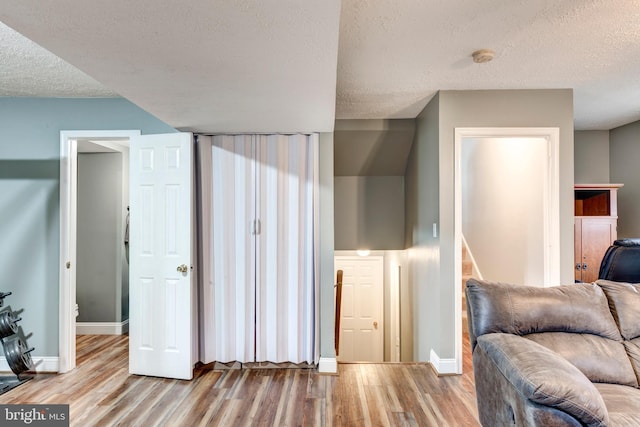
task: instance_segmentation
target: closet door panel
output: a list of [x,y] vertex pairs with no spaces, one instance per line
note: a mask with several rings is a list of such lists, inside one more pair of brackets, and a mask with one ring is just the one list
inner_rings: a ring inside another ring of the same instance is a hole
[[212,323],[206,332],[208,339],[214,339],[206,359],[224,362],[236,361],[243,362],[253,362],[255,358],[253,343],[255,338],[255,258],[256,252],[254,230],[254,221],[256,217],[255,192],[256,166],[253,160],[254,148],[251,136],[214,136],[212,141],[212,191],[211,258],[209,262],[211,266],[210,297],[209,307],[213,307]]
[[261,229],[258,237],[256,282],[257,286],[256,317],[256,361],[307,363],[314,362],[315,323],[314,236],[314,145],[310,137],[305,135],[271,135],[257,137],[258,186],[257,205]]

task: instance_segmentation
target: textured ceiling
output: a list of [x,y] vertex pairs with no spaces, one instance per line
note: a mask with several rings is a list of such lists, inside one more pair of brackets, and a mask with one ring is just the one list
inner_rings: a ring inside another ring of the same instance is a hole
[[13,30],[0,22],[0,96],[69,97],[109,97],[118,96],[115,92],[104,86],[53,54]]
[[[489,2],[473,0],[428,1],[420,0],[343,0],[340,34],[336,117],[341,118],[400,118],[415,117],[437,90],[574,88],[575,127],[580,129],[608,129],[640,118],[640,0],[493,0]],[[493,63],[475,64],[471,59],[471,52],[483,48],[491,48],[497,53]]]
[[113,0],[102,2],[71,0],[44,2],[40,0],[24,0],[4,3],[0,11],[0,20],[173,127],[204,132],[263,132],[328,131],[333,130],[340,6],[339,0],[244,0],[228,1],[196,0],[181,2],[165,0],[145,1]]
[[[81,70],[84,74],[0,26],[0,96],[114,96],[117,92],[174,127],[209,132],[258,131],[332,131],[335,119],[414,118],[437,90],[574,88],[575,129],[609,129],[640,118],[640,0],[493,0],[487,3],[474,0],[304,0],[241,0],[232,2],[199,0],[189,2],[112,0],[108,2],[22,0],[5,2],[0,10],[0,20]],[[495,49],[495,61],[476,65],[469,55],[479,48]]]

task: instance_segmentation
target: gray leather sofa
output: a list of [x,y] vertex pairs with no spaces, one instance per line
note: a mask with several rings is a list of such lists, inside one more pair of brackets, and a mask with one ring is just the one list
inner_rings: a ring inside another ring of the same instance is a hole
[[600,280],[593,284],[584,283],[548,288],[493,283],[470,279],[466,286],[470,340],[473,351],[473,363],[480,420],[483,426],[640,426],[640,285]]

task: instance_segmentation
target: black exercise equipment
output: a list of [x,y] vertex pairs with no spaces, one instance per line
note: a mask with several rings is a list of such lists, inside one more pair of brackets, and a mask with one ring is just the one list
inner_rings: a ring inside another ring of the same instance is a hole
[[625,238],[617,240],[609,247],[605,253],[601,262],[598,278],[612,281],[632,283],[640,283],[640,239]]
[[2,292],[0,292],[0,307],[2,307],[4,303],[4,298],[12,294],[11,292],[6,293]]
[[35,348],[27,349],[26,343],[19,337],[17,337],[3,342],[5,357],[12,371],[18,376],[22,373],[33,368],[33,363],[30,354]]
[[[31,379],[31,377],[21,377],[21,374],[34,368],[31,353],[35,348],[29,348],[26,344],[26,338],[18,326],[21,317],[17,317],[16,313],[8,307],[0,312],[0,341],[3,347],[6,360],[15,377],[9,376],[0,376],[0,395]],[[0,307],[4,306],[4,299],[9,296],[12,292],[0,292]]]
[[16,318],[13,312],[9,311],[0,312],[0,339],[8,337],[17,333],[18,329],[17,322],[21,320],[21,318]]

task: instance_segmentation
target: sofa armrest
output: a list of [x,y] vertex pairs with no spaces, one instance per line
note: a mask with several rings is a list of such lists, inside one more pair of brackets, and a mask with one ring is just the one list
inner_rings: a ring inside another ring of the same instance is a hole
[[608,412],[600,394],[590,380],[573,365],[557,353],[537,343],[517,335],[498,333],[484,335],[478,338],[478,345],[510,385],[524,398],[539,405],[555,408],[570,415],[583,424],[589,426],[606,426],[609,421]]

